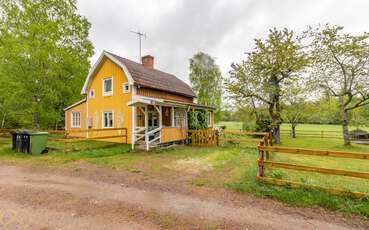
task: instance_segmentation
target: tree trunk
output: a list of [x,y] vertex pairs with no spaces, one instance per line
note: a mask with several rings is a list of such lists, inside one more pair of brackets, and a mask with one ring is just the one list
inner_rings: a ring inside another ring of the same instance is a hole
[[2,117],[1,128],[2,129],[3,129],[5,125],[6,113],[7,112],[4,112]]
[[36,129],[40,129],[40,106],[39,99],[36,95],[35,98],[35,109],[33,115],[33,128]]
[[291,127],[292,129],[292,138],[296,138],[296,125],[292,125]]
[[279,125],[273,128],[273,137],[274,143],[279,144],[281,142],[280,137],[280,127]]
[[349,131],[349,123],[348,112],[345,108],[344,104],[341,98],[340,99],[340,105],[341,119],[342,129],[344,141],[344,145],[347,146],[351,145]]
[[280,119],[279,112],[275,112],[274,109],[274,104],[270,104],[269,107],[269,112],[272,122],[272,129],[273,139],[274,143],[279,144],[280,142]]
[[276,76],[272,76],[270,80],[272,87],[270,94],[271,102],[273,102],[269,104],[269,114],[271,118],[272,123],[272,127],[274,143],[278,144],[281,142],[280,139],[280,133],[281,117],[280,96],[280,87],[278,79]]

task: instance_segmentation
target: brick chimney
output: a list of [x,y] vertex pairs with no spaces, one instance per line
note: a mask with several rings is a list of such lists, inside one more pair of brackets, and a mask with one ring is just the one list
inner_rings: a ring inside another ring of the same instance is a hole
[[154,57],[150,55],[145,55],[147,56],[143,56],[142,59],[142,65],[147,68],[153,69],[154,67]]

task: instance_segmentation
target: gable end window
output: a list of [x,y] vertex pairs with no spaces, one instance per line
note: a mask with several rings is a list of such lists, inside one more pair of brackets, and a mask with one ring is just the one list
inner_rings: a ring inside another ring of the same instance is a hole
[[123,86],[123,93],[129,93],[130,92],[130,88],[129,83],[124,83]]
[[105,111],[107,112],[103,112],[102,121],[103,122],[102,125],[103,128],[113,128],[114,126],[114,115],[112,111]]
[[80,128],[81,126],[81,112],[72,112],[71,115],[71,127],[74,128]]
[[113,78],[111,77],[109,78],[107,78],[103,79],[103,96],[109,96],[113,95]]
[[95,98],[95,90],[93,89],[91,89],[89,93],[90,98]]

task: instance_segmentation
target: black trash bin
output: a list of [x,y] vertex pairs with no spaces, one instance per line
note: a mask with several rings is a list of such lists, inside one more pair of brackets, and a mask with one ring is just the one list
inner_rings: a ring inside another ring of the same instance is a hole
[[16,131],[12,133],[12,147],[15,151],[20,152],[26,153],[30,153],[30,133],[27,131]]
[[16,148],[17,133],[18,132],[14,131],[10,134],[12,134],[12,149],[15,150]]

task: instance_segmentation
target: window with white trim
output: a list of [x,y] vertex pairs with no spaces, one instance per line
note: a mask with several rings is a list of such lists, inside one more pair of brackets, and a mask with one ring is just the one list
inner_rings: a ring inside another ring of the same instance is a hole
[[107,112],[103,112],[102,121],[103,122],[102,127],[105,128],[113,128],[114,126],[114,115],[112,111],[105,111]]
[[186,125],[186,110],[184,109],[180,109],[176,108],[174,111],[174,121],[175,127],[185,127]]
[[71,115],[71,127],[74,128],[80,128],[81,126],[81,112],[72,112]]
[[123,83],[123,93],[129,93],[130,92],[130,88],[129,83]]
[[113,78],[111,77],[109,78],[107,78],[103,79],[103,96],[109,96],[113,95]]

